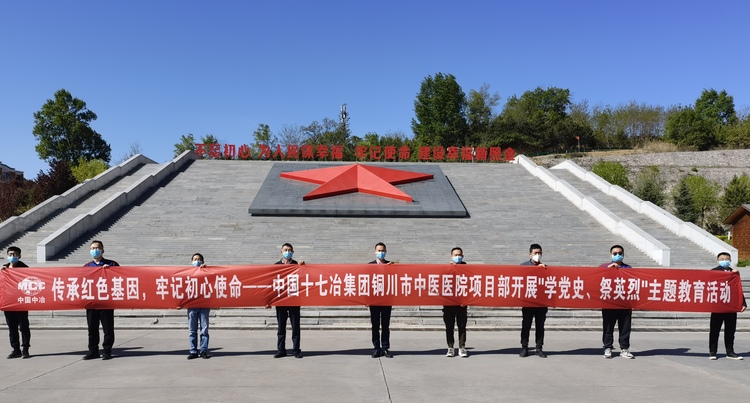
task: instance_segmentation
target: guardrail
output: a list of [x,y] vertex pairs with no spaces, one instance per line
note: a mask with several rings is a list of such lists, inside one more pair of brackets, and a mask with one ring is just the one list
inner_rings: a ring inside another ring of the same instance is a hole
[[619,186],[611,184],[592,172],[587,171],[572,161],[566,160],[551,169],[565,169],[580,179],[592,184],[605,194],[613,197],[622,202],[638,213],[645,215],[678,236],[688,239],[704,249],[717,256],[721,251],[730,253],[733,267],[736,267],[739,259],[737,249],[722,241],[706,231],[692,223],[685,222],[662,208],[648,201],[642,200]]
[[74,203],[83,197],[105,186],[136,168],[142,165],[155,162],[141,154],[137,154],[118,165],[110,168],[91,179],[89,179],[73,187],[61,195],[57,195],[53,196],[29,210],[19,216],[11,217],[0,224],[0,240],[4,240],[9,238],[18,233],[26,231],[45,219],[51,214]]
[[131,185],[124,191],[116,193],[87,213],[78,216],[37,244],[37,263],[44,263],[50,258],[54,256],[71,243],[89,231],[94,229],[100,225],[121,209],[133,203],[151,188],[158,185],[168,176],[181,168],[190,161],[196,159],[194,152],[186,151],[179,156],[163,165],[154,173],[146,175]]
[[[529,172],[541,180],[553,190],[561,194],[579,209],[587,213],[609,231],[621,236],[662,266],[670,266],[671,249],[631,222],[621,218],[609,210],[594,199],[586,196],[566,181],[558,178],[548,170],[537,165],[527,157],[520,155],[516,157],[516,162],[522,166]],[[590,176],[588,172],[579,167],[580,169],[571,172],[578,177],[589,181],[600,189],[606,186],[608,191],[610,184],[597,176]]]

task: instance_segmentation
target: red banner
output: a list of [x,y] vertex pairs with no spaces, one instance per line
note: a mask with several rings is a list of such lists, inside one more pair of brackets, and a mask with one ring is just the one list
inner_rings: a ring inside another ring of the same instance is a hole
[[702,312],[738,312],[743,304],[742,286],[739,274],[707,270],[655,269],[613,269],[593,267],[546,267],[503,265],[443,265],[411,264],[377,265],[360,264],[332,265],[271,265],[213,266],[204,269],[169,266],[112,267],[105,269],[94,267],[23,268],[2,270],[0,286],[0,310],[67,310],[87,308],[118,309],[171,309],[180,307],[323,306],[401,305],[455,305],[501,307],[556,307],[589,309],[610,308],[628,308],[640,310]]

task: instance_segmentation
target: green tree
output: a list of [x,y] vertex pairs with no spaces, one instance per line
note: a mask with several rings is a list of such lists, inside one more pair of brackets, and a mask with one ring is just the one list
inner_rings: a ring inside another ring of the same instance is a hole
[[590,125],[579,120],[572,120],[568,112],[572,104],[569,90],[552,87],[545,89],[538,87],[532,91],[527,91],[520,97],[512,96],[508,99],[502,112],[497,119],[497,135],[492,145],[506,145],[518,150],[538,151],[543,150],[560,150],[571,149],[577,146],[576,136],[590,136],[591,130]]
[[631,189],[627,173],[627,169],[619,162],[613,162],[600,160],[592,166],[592,171],[603,179],[614,185],[617,185],[627,190]]
[[695,207],[689,187],[684,177],[677,186],[673,196],[675,212],[675,215],[683,221],[688,222],[697,223],[699,216],[698,212]]
[[665,183],[660,174],[659,168],[656,166],[647,166],[638,172],[633,188],[633,194],[643,200],[651,202],[659,206],[663,207],[665,203],[665,196],[664,189]]
[[32,132],[38,142],[35,148],[40,158],[53,165],[59,161],[65,161],[69,166],[77,163],[81,157],[87,160],[100,159],[106,162],[110,162],[111,147],[102,137],[102,136],[90,127],[89,123],[97,119],[96,113],[86,108],[86,103],[78,98],[73,98],[71,94],[63,88],[54,93],[54,99],[48,99],[40,111],[34,113],[35,124]]
[[254,143],[254,147],[257,151],[260,145],[266,145],[272,148],[278,143],[278,139],[274,136],[270,129],[269,125],[261,123],[253,133]]
[[717,137],[711,121],[698,114],[693,107],[683,107],[671,114],[667,119],[664,139],[678,146],[699,150],[707,150],[717,144]]
[[750,203],[750,179],[747,175],[743,175],[739,177],[735,175],[725,188],[720,201],[719,212],[719,219],[723,221],[740,206],[744,204]]
[[704,89],[700,97],[696,100],[694,110],[702,117],[710,121],[716,125],[730,125],[737,123],[737,117],[733,97],[724,90],[718,92],[712,88],[708,90]]
[[718,194],[722,188],[717,183],[709,181],[701,175],[688,175],[683,179],[689,188],[695,210],[699,213],[699,225],[705,228],[707,223],[707,217],[718,208]]
[[727,127],[724,139],[726,145],[733,148],[743,149],[750,148],[750,116],[748,116],[733,125]]
[[489,91],[489,84],[483,84],[478,91],[470,90],[467,105],[467,119],[469,134],[468,140],[470,144],[477,145],[483,143],[491,134],[492,122],[496,115],[494,111],[498,104],[500,97],[498,93],[491,94]]
[[81,158],[75,166],[71,167],[71,173],[78,183],[81,183],[86,180],[95,177],[109,168],[108,164],[102,160],[97,159],[93,160],[86,160]]
[[183,152],[188,151],[195,152],[196,148],[194,134],[190,133],[187,135],[181,135],[179,142],[174,144],[174,157],[180,156]]
[[466,96],[453,75],[438,73],[433,77],[429,76],[422,81],[420,90],[414,103],[415,118],[411,119],[411,127],[417,142],[421,145],[436,146],[440,145],[447,146],[457,146],[466,145],[468,129],[465,113],[466,105]]

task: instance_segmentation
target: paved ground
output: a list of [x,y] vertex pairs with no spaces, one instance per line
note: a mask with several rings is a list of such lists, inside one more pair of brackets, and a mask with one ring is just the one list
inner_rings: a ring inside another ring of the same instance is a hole
[[[199,401],[411,402],[502,401],[603,401],[672,401],[678,402],[715,400],[744,401],[750,394],[750,360],[736,361],[720,357],[718,361],[707,360],[707,337],[705,333],[637,332],[632,335],[634,361],[616,357],[608,361],[602,357],[599,332],[547,332],[546,348],[550,358],[518,358],[518,333],[469,331],[470,358],[444,358],[444,333],[435,331],[395,331],[391,338],[395,358],[369,358],[369,331],[302,331],[304,359],[289,357],[274,360],[275,331],[240,331],[215,329],[211,334],[212,359],[186,360],[187,333],[179,330],[121,330],[116,333],[115,359],[108,361],[82,361],[87,336],[83,330],[33,330],[31,359],[0,360],[0,402],[30,402],[73,401],[77,402],[136,401],[182,402],[187,399]],[[744,333],[738,333],[737,352],[750,357],[750,341]]]

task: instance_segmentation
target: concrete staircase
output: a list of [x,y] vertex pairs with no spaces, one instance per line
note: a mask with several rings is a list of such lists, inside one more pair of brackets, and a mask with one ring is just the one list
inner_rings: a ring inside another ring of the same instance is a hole
[[[539,242],[544,248],[544,262],[553,265],[594,266],[607,260],[610,245],[625,244],[627,262],[635,267],[655,267],[655,262],[583,212],[517,164],[440,164],[471,216],[465,219],[324,217],[252,217],[247,210],[273,163],[257,161],[214,161],[198,160],[187,164],[94,230],[86,233],[45,266],[81,265],[90,259],[88,252],[90,240],[101,239],[105,244],[105,256],[124,265],[187,265],[193,252],[203,252],[209,265],[256,264],[276,262],[282,243],[294,243],[296,259],[311,262],[341,263],[371,261],[375,242],[387,242],[390,260],[405,263],[445,263],[453,246],[463,247],[468,264],[515,264],[528,259],[528,245]],[[633,222],[672,249],[672,267],[707,269],[715,265],[715,258],[685,238],[680,238],[565,171],[553,172],[615,213]],[[98,193],[51,217],[38,227],[5,243],[20,245],[29,264],[37,243],[58,227],[158,168],[146,165]],[[369,329],[369,311],[363,307],[305,307],[302,312],[302,326],[308,329]],[[664,312],[635,312],[634,329],[642,330],[708,331],[708,314]],[[186,312],[175,310],[116,310],[116,328],[185,328]],[[275,310],[259,308],[212,310],[212,327],[250,329],[275,327]],[[441,307],[395,307],[391,327],[404,330],[443,330]],[[470,330],[516,330],[520,328],[520,309],[470,308],[469,325]],[[599,330],[602,322],[599,310],[550,309],[547,325],[550,329]],[[31,311],[32,327],[85,329],[85,312],[81,311]],[[738,326],[741,331],[750,331],[750,314],[741,314]]]
[[160,164],[145,164],[137,167],[127,174],[117,180],[71,205],[66,209],[59,209],[42,221],[25,232],[0,242],[0,247],[3,251],[12,245],[20,247],[22,251],[22,259],[32,265],[36,258],[36,247],[38,243],[76,217],[89,211],[115,194],[126,189],[142,177],[151,174],[159,168]]
[[602,205],[621,218],[629,220],[634,224],[669,247],[671,251],[671,267],[684,268],[704,268],[716,265],[716,257],[688,240],[678,236],[645,215],[639,214],[629,207],[615,198],[605,194],[591,184],[580,179],[570,172],[563,170],[553,170],[554,175],[566,181],[587,196],[593,198]]

